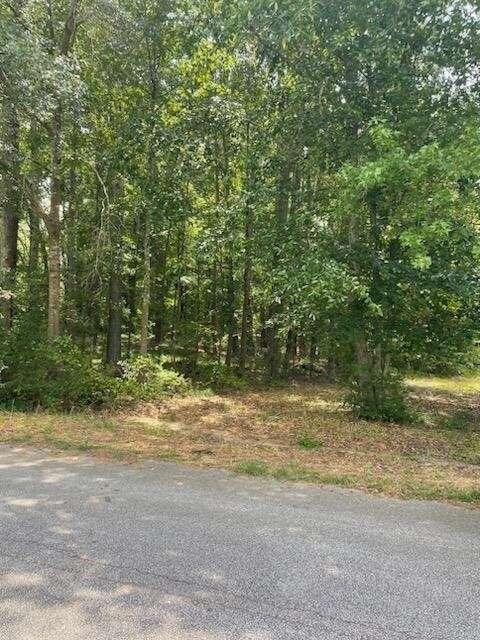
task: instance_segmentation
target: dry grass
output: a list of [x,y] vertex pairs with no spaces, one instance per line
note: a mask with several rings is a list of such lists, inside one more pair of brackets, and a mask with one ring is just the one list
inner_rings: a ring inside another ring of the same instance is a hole
[[0,413],[0,442],[21,442],[71,451],[89,451],[99,456],[128,460],[143,458],[177,459],[195,465],[227,468],[254,475],[264,475],[284,479],[343,485],[405,498],[428,498],[467,503],[480,508],[480,425],[479,421],[480,379],[422,379],[410,381],[412,397],[425,417],[418,425],[395,425],[354,420],[341,404],[341,394],[335,386],[300,383],[280,388],[170,399],[157,406],[149,405],[130,413],[64,415],[40,413]]

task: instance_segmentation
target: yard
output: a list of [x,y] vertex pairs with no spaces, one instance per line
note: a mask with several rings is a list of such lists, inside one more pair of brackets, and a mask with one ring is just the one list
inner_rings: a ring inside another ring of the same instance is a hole
[[68,414],[0,412],[0,442],[14,444],[27,444],[71,453],[88,452],[98,457],[133,462],[140,459],[166,459],[204,467],[218,467],[256,476],[269,476],[277,479],[339,485],[402,498],[436,499],[480,507],[480,377],[463,378],[418,378],[408,381],[412,400],[417,408],[418,418],[414,424],[400,425],[356,420],[342,404],[342,391],[334,385],[301,382],[273,388],[213,394],[204,392],[184,397],[174,397],[156,405],[150,404],[122,412]]

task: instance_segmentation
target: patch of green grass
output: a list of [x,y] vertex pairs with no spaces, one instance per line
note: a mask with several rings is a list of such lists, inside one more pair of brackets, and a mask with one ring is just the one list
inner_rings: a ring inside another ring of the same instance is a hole
[[110,419],[102,419],[100,420],[95,420],[94,425],[94,427],[103,430],[111,432],[115,432],[118,428],[118,422],[114,420]]
[[268,466],[265,462],[258,460],[246,460],[242,461],[235,465],[234,469],[236,472],[253,476],[266,476],[270,474],[270,470]]
[[90,442],[86,439],[75,445],[78,450],[83,452],[87,452],[96,449],[101,448],[101,446],[90,443]]
[[297,441],[297,445],[301,448],[308,450],[316,450],[320,449],[325,445],[322,441],[316,438],[308,433],[303,433],[298,436]]
[[352,476],[340,474],[337,475],[333,474],[320,474],[318,477],[318,481],[322,484],[331,485],[335,485],[345,487],[354,487],[357,483],[356,479]]
[[47,445],[51,446],[64,451],[73,450],[79,449],[79,443],[75,443],[74,441],[67,439],[54,436],[47,433],[45,436],[45,441]]
[[462,439],[462,444],[457,446],[455,450],[454,458],[468,464],[476,465],[480,465],[480,433],[471,433],[469,437]]
[[103,445],[93,443],[86,438],[80,441],[73,440],[66,437],[61,437],[55,436],[53,431],[48,428],[43,430],[46,445],[48,446],[65,451],[91,452],[90,451],[102,449]]
[[144,427],[145,432],[150,435],[159,438],[164,438],[172,436],[172,432],[169,428],[162,425],[149,425]]
[[467,431],[471,430],[473,426],[471,416],[468,412],[460,411],[453,414],[444,416],[441,417],[437,424],[438,428],[453,431]]
[[112,459],[118,461],[122,461],[129,457],[131,453],[117,447],[109,445],[104,448],[104,449],[109,455]]
[[163,460],[179,460],[181,457],[179,453],[173,449],[168,449],[170,450],[163,451],[159,453],[157,457]]
[[319,482],[320,475],[318,472],[296,462],[291,462],[286,465],[279,467],[272,471],[272,476],[279,480],[281,480],[315,482]]
[[27,444],[31,441],[33,436],[30,430],[26,429],[24,430],[20,430],[14,433],[10,433],[7,435],[2,437],[1,441],[7,444],[13,444],[11,445],[20,444]]
[[254,476],[266,476],[285,481],[299,481],[342,486],[353,486],[355,482],[354,478],[348,475],[324,474],[293,461],[285,465],[278,467],[271,467],[265,462],[258,460],[246,460],[237,464],[234,468],[236,472]]
[[41,430],[44,436],[47,438],[51,436],[53,436],[54,430],[53,425],[51,424],[45,424],[47,425],[43,426]]
[[390,482],[388,479],[380,478],[372,478],[367,481],[366,486],[370,491],[379,492],[381,493],[389,489]]
[[475,504],[480,503],[480,489],[452,487],[440,487],[424,485],[419,485],[418,484],[405,486],[403,492],[405,497],[429,500],[447,500],[455,502],[459,502],[469,504]]
[[350,487],[356,483],[353,477],[343,474],[325,474],[305,466],[293,461],[272,471],[272,476],[278,480],[297,481],[312,482],[312,483]]

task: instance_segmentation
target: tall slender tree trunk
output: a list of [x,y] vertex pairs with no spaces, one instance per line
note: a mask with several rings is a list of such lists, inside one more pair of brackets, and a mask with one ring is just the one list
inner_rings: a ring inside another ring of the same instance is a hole
[[[235,293],[234,270],[233,256],[231,253],[228,258],[227,289],[227,326],[228,330],[227,341],[227,345],[225,359],[225,365],[230,368],[235,354],[235,331],[236,327],[235,322]],[[233,248],[231,250],[233,253]]]
[[132,273],[128,279],[126,302],[128,310],[127,339],[126,352],[129,357],[131,353],[132,343],[132,335],[134,331],[135,325],[134,321],[136,313],[136,295],[137,283],[136,274]]
[[158,347],[162,343],[164,338],[166,325],[165,318],[166,313],[165,304],[165,299],[167,286],[166,275],[167,258],[169,250],[171,229],[169,229],[166,238],[161,240],[157,239],[155,243],[155,248],[153,252],[157,258],[152,264],[152,287],[155,291],[154,300],[155,298],[155,305],[152,309],[153,321],[153,343]]
[[211,307],[211,324],[213,339],[213,354],[220,364],[221,359],[221,346],[222,338],[220,328],[220,315],[218,301],[218,263],[215,258],[212,271],[212,284]]
[[285,352],[283,362],[283,368],[284,372],[288,372],[289,369],[293,366],[295,366],[295,359],[297,347],[297,335],[294,329],[289,329],[286,340]]
[[78,161],[76,147],[78,136],[74,135],[72,140],[73,148],[73,157],[70,162],[67,193],[65,198],[66,202],[64,213],[64,255],[65,259],[64,268],[64,294],[67,307],[69,311],[68,315],[70,319],[66,328],[69,334],[84,338],[79,322],[74,319],[82,316],[83,306],[82,300],[84,296],[78,294],[82,287],[79,269],[79,254],[77,244],[78,237],[77,220],[77,194],[78,180],[77,167]]
[[[277,181],[277,191],[275,207],[276,227],[276,234],[274,252],[274,261],[277,262],[280,256],[284,239],[285,230],[288,218],[289,199],[290,163],[286,158],[282,158],[280,169]],[[281,345],[278,327],[278,320],[283,308],[281,301],[276,300],[270,305],[269,312],[270,324],[268,333],[269,337],[268,356],[268,374],[270,378],[277,378],[280,372],[281,362]]]
[[121,343],[122,321],[122,298],[121,275],[120,265],[116,264],[110,273],[108,299],[109,314],[108,319],[106,356],[106,364],[115,365],[121,360]]
[[[48,319],[47,332],[50,339],[56,338],[60,333],[61,293],[61,221],[60,217],[61,201],[61,163],[62,107],[59,101],[56,107],[48,130],[49,134],[51,155],[50,196],[50,207],[45,219],[48,235]],[[54,41],[56,32],[52,12],[49,16],[52,52],[57,52],[64,57],[68,57],[72,49],[78,25],[78,13],[82,0],[70,0],[69,7],[63,29],[58,41]]]
[[[156,196],[146,207],[144,223],[143,252],[143,273],[140,328],[140,342],[139,349],[141,354],[146,355],[149,347],[150,321],[151,283],[151,242],[150,238],[151,228],[151,207],[158,202]],[[149,41],[149,35],[147,39],[149,48],[148,69],[150,108],[153,114],[157,104],[158,88],[159,52],[153,43]],[[153,122],[148,148],[148,178],[151,194],[155,194],[158,178],[157,163],[155,145],[155,122]]]
[[245,214],[244,241],[244,251],[243,290],[241,336],[239,362],[239,366],[242,371],[246,368],[248,355],[253,343],[252,328],[252,250],[253,228],[253,208],[252,197],[253,181],[252,161],[250,153],[250,126],[247,122],[246,131],[246,191]]
[[122,239],[122,230],[123,216],[120,208],[119,197],[122,187],[117,177],[112,183],[113,201],[113,219],[111,211],[109,216],[110,224],[110,243],[109,259],[110,265],[108,299],[108,323],[107,328],[106,363],[115,366],[120,361],[122,348],[121,340],[122,334],[122,312],[123,308],[122,289],[122,272],[123,262]]
[[60,333],[61,282],[61,223],[60,219],[61,197],[61,180],[60,176],[61,166],[61,124],[62,120],[61,107],[56,108],[51,128],[51,183],[50,208],[46,223],[48,235],[48,337],[52,339],[57,337]]
[[21,187],[20,164],[19,131],[19,123],[12,109],[8,109],[6,116],[7,139],[9,143],[11,160],[10,170],[6,172],[5,179],[4,207],[3,211],[2,256],[3,275],[1,284],[5,292],[2,298],[2,312],[4,329],[8,332],[12,325],[18,255],[18,232],[21,209]]
[[39,290],[39,261],[41,238],[40,226],[39,225],[40,220],[34,211],[29,211],[29,239],[28,262],[28,306],[30,311],[35,308],[38,300]]
[[151,274],[150,234],[150,213],[147,208],[144,224],[143,253],[143,270],[142,292],[141,311],[140,334],[140,353],[146,355],[148,351],[149,341],[149,324],[150,302]]

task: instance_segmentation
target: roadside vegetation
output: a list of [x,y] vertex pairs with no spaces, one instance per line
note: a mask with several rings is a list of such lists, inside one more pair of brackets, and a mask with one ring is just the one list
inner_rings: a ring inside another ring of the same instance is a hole
[[253,476],[340,486],[403,498],[434,499],[480,507],[480,377],[460,378],[423,378],[409,381],[409,394],[417,415],[415,423],[396,424],[358,419],[342,404],[343,390],[336,385],[305,381],[285,383],[274,388],[254,388],[214,392],[199,388],[186,394],[115,411],[68,413],[1,411],[0,416],[0,442],[33,445],[61,451],[70,455],[85,452],[104,458],[129,462],[147,459],[170,460],[205,467],[218,467]]

